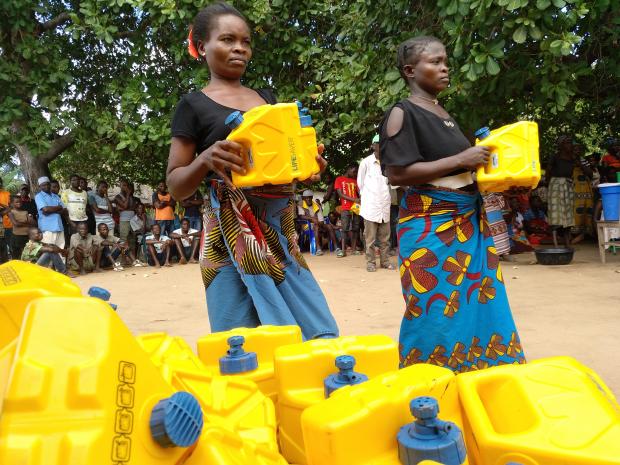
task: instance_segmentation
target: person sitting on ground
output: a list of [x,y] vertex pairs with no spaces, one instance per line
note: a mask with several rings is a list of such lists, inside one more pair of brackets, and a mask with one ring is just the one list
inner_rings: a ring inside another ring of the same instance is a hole
[[548,223],[542,200],[537,196],[533,195],[530,199],[530,207],[523,215],[523,223],[529,243],[533,245],[538,245],[544,243],[552,243],[551,229]]
[[340,218],[340,214],[334,210],[328,214],[329,222],[333,229],[336,239],[336,244],[340,244],[342,240],[342,223]]
[[148,234],[145,238],[148,252],[147,259],[149,265],[159,268],[163,265],[168,267],[172,266],[169,261],[170,253],[170,246],[171,242],[168,236],[161,234],[161,228],[159,224],[155,223],[151,228],[151,234]]
[[347,169],[344,175],[336,178],[334,186],[340,198],[342,229],[343,234],[341,251],[336,254],[338,258],[346,256],[346,244],[348,238],[354,255],[362,254],[357,250],[357,242],[359,234],[360,224],[360,216],[351,209],[355,206],[359,207],[360,198],[356,178],[357,180],[358,164],[352,164]]
[[41,231],[38,227],[31,227],[28,231],[29,240],[24,247],[21,256],[21,260],[39,265],[45,267],[51,264],[54,270],[72,277],[74,276],[68,272],[61,256],[66,256],[67,251],[53,244],[44,244],[42,241],[43,235]]
[[507,225],[508,233],[510,241],[510,254],[516,254],[533,251],[533,249],[528,241],[524,228],[524,218],[517,198],[512,196],[509,201],[510,210],[505,218]]
[[[332,224],[325,224],[321,206],[318,201],[313,198],[314,194],[312,190],[305,190],[302,194],[301,201],[298,205],[298,219],[304,221],[308,221],[312,226],[315,238],[316,246],[316,255],[319,256],[323,255],[322,244],[322,238],[325,234],[335,244],[337,244],[336,238]],[[340,248],[336,248],[336,253],[340,252]]]
[[96,271],[99,272],[100,250],[96,243],[95,236],[90,234],[86,223],[80,223],[76,233],[71,236],[69,249],[68,264],[71,269],[78,271],[80,275],[84,275],[88,272]]
[[190,220],[184,217],[181,221],[181,228],[174,230],[170,237],[175,243],[179,258],[179,264],[193,263],[197,263],[196,256],[200,240],[199,237],[201,233],[197,230],[190,227]]
[[21,196],[16,195],[12,197],[11,204],[11,209],[9,212],[9,217],[13,226],[13,230],[10,239],[11,256],[15,259],[19,259],[21,257],[22,251],[29,238],[29,228],[37,225],[36,222],[29,212],[22,208]]
[[120,261],[117,261],[118,257],[122,255],[132,263],[136,262],[135,257],[133,253],[126,242],[122,241],[117,237],[110,233],[109,229],[105,223],[100,223],[98,226],[98,234],[95,238],[95,242],[100,250],[100,257],[95,271],[100,271],[101,267],[106,268],[111,266],[116,271],[123,271],[124,269]]

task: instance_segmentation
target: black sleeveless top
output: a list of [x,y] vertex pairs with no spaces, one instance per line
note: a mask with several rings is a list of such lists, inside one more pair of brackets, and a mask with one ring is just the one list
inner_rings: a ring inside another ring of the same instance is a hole
[[[224,123],[226,118],[237,109],[224,106],[214,101],[199,89],[183,96],[177,106],[171,125],[171,137],[186,137],[196,142],[196,154],[200,153],[218,141],[226,139],[231,131]],[[275,104],[277,99],[271,89],[260,89],[256,91],[267,104]]]
[[[226,118],[233,112],[239,110],[219,104],[206,95],[201,89],[184,95],[178,104],[171,125],[171,137],[186,137],[195,142],[197,155],[218,141],[226,139],[231,130],[225,123]],[[277,103],[276,97],[272,89],[260,89],[256,91],[263,100],[269,104]],[[214,173],[209,173],[204,180],[219,179]]]
[[[396,166],[403,167],[421,161],[434,161],[455,155],[469,148],[471,145],[454,119],[450,117],[445,119],[426,109],[413,103],[407,99],[403,99],[387,111],[379,128],[380,139],[381,166],[384,173],[387,166]],[[399,132],[391,137],[387,137],[387,121],[391,112],[394,107],[402,108],[403,112],[403,125]],[[447,176],[463,173],[468,170],[460,169],[450,173]]]

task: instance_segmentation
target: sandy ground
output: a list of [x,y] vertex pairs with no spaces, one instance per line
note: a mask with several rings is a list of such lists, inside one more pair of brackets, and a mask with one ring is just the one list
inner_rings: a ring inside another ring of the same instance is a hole
[[[578,248],[573,262],[566,266],[537,266],[533,253],[518,255],[516,263],[503,263],[503,271],[510,301],[526,355],[530,360],[557,355],[570,355],[597,371],[619,398],[620,396],[620,254],[616,257],[610,255],[606,265],[601,265],[595,245],[588,244]],[[129,268],[122,272],[108,272],[75,278],[85,292],[91,285],[98,285],[112,291],[112,302],[119,305],[118,313],[135,334],[163,331],[183,337],[194,347],[197,338],[210,331],[201,279],[197,265],[175,265],[170,268]],[[367,273],[363,256],[353,256],[337,259],[333,253],[320,257],[307,256],[309,264],[325,293],[343,335],[384,334],[397,338],[404,307],[397,271],[380,270],[375,273]]]

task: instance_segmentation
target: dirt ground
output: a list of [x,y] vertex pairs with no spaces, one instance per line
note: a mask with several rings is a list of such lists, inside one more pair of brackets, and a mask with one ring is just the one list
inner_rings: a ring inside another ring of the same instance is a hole
[[[503,263],[503,271],[511,305],[526,355],[530,360],[559,355],[570,355],[595,370],[620,398],[620,256],[609,255],[606,266],[600,263],[597,249],[591,243],[579,247],[571,264],[566,266],[537,266],[533,253],[518,255],[516,263]],[[165,332],[184,337],[193,347],[198,337],[209,332],[204,293],[198,265],[175,265],[170,268],[129,268],[122,272],[108,272],[75,278],[84,291],[94,284],[111,290],[113,303],[119,304],[118,313],[134,333]],[[404,308],[397,271],[380,270],[375,273],[367,273],[363,256],[350,256],[338,260],[333,253],[321,257],[307,256],[309,265],[321,285],[343,335],[384,334],[396,338]]]

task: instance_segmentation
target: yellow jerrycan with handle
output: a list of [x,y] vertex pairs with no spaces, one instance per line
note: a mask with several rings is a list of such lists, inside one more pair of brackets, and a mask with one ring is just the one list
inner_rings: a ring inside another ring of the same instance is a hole
[[492,151],[491,158],[486,166],[478,168],[476,175],[479,190],[484,193],[493,192],[502,192],[514,187],[535,188],[540,180],[541,174],[539,155],[538,123],[527,121],[521,121],[494,130],[484,127],[475,132],[476,140],[476,145],[490,146]]
[[12,362],[0,412],[0,464],[41,465],[64,465],[68,464],[97,465],[105,463],[120,465],[179,465],[191,453],[200,435],[203,424],[203,415],[198,401],[191,393],[177,392],[165,381],[118,316],[107,304],[98,299],[75,297],[43,297],[32,301],[29,305],[17,340],[8,346]]
[[296,180],[304,180],[320,171],[316,158],[318,154],[316,136],[311,117],[300,102],[261,105],[246,112],[235,111],[226,118],[225,123],[232,131],[226,139],[237,142],[245,148],[244,156],[247,173],[243,175],[232,172],[232,183],[238,187],[256,187],[268,184],[276,185],[289,184]]
[[477,464],[500,464],[515,463],[527,465],[620,465],[620,407],[611,392],[596,373],[569,357],[554,357],[535,361],[522,365],[506,365],[478,371],[459,374],[456,379],[464,415],[465,436],[473,462]]
[[77,297],[81,296],[81,289],[70,278],[47,268],[26,262],[16,260],[0,265],[0,348],[5,346],[18,336],[26,308],[31,301],[39,297],[56,296]]

